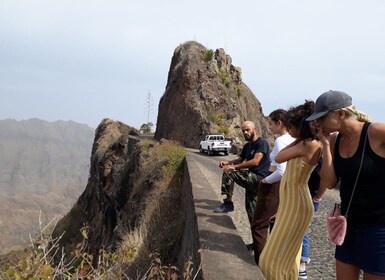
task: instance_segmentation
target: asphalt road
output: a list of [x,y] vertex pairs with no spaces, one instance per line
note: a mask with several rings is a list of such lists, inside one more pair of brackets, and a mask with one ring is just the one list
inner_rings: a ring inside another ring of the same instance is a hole
[[[324,280],[335,279],[335,263],[334,254],[335,246],[328,240],[326,225],[326,211],[339,200],[339,196],[338,191],[332,190],[328,190],[325,194],[318,211],[315,215],[309,229],[310,245],[310,254],[311,262],[307,265],[308,277],[309,280]],[[226,156],[220,155],[208,156],[205,154],[200,154],[198,150],[188,149],[190,156],[194,158],[202,172],[208,181],[210,185],[218,195],[218,204],[221,204],[220,186],[222,171],[218,166],[219,161],[237,157],[233,155]],[[233,199],[235,207],[235,211],[229,214],[238,230],[246,245],[251,242],[250,228],[244,208],[244,190],[240,187],[236,187],[234,193]]]

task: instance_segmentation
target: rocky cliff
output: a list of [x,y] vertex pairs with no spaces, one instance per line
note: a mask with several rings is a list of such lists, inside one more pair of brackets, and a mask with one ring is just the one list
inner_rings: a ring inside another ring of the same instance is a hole
[[[129,262],[130,266],[123,269],[128,273],[141,273],[149,267],[150,263],[149,259],[150,253],[156,250],[164,258],[172,263],[178,262],[179,244],[183,234],[185,217],[181,205],[181,191],[185,152],[184,148],[169,141],[158,143],[138,137],[138,131],[131,127],[118,121],[104,119],[96,130],[94,143],[92,148],[90,173],[87,185],[85,190],[69,213],[59,221],[52,235],[54,239],[58,238],[60,247],[64,248],[65,257],[67,261],[78,256],[80,251],[94,256],[95,263],[102,250],[109,252],[121,251],[118,263]],[[60,262],[62,255],[58,253],[56,261]]]
[[136,130],[120,122],[104,119],[95,131],[95,137],[92,149],[90,164],[90,172],[88,182],[86,188],[79,198],[77,202],[68,214],[58,223],[53,234],[54,237],[58,237],[64,233],[60,243],[66,250],[66,255],[71,257],[78,243],[81,243],[83,237],[81,231],[82,227],[87,233],[87,246],[86,251],[95,254],[102,248],[107,248],[113,244],[116,239],[117,225],[123,226],[129,224],[133,217],[129,217],[125,208],[123,211],[123,206],[127,201],[127,197],[130,175],[134,173],[134,168],[133,164],[129,165],[130,162],[128,149],[129,135],[138,135]]
[[239,129],[243,121],[250,120],[255,122],[258,134],[272,141],[272,136],[269,131],[267,121],[263,114],[261,104],[245,83],[242,82],[241,69],[232,65],[232,59],[223,49],[211,50],[196,42],[189,41],[179,46],[174,51],[171,63],[165,92],[160,101],[155,137],[158,141],[162,138],[176,140],[186,147],[197,148],[201,139],[207,134],[224,134],[228,137],[243,139]]

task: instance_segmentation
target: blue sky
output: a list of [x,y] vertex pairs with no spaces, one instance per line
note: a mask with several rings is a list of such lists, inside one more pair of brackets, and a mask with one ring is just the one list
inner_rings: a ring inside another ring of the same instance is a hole
[[149,91],[154,101],[149,120],[156,124],[158,103],[165,90],[170,63],[175,48],[180,44],[193,39],[211,49],[224,48],[232,58],[234,66],[241,67],[243,80],[249,86],[261,103],[265,115],[277,108],[285,108],[302,103],[306,99],[314,100],[322,93],[330,89],[342,90],[352,95],[356,108],[372,116],[376,121],[385,122],[385,36],[383,36],[385,24],[385,0],[279,0],[215,1],[197,0],[193,1],[175,0],[112,1],[68,0],[0,0],[0,119],[21,119],[38,118],[50,121],[71,120],[96,128],[103,118],[112,118],[138,128],[147,121],[146,97]]

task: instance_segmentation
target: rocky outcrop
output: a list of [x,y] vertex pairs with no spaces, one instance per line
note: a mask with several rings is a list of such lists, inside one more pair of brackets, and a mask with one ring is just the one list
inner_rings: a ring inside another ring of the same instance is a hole
[[189,41],[179,46],[174,51],[171,63],[165,92],[160,101],[155,137],[158,141],[162,138],[171,139],[179,142],[186,147],[197,148],[201,139],[207,134],[224,134],[229,138],[244,140],[239,129],[243,121],[250,120],[255,122],[258,134],[272,142],[273,138],[268,128],[267,121],[263,114],[261,104],[247,86],[242,82],[241,69],[232,65],[232,59],[223,49],[211,50],[196,42]]
[[65,249],[65,253],[68,258],[74,254],[76,248],[80,245],[86,236],[83,250],[97,256],[100,249],[107,249],[115,245],[119,238],[119,231],[127,231],[132,225],[135,215],[130,213],[130,203],[127,203],[127,198],[130,191],[130,181],[132,176],[135,172],[134,164],[130,158],[134,149],[130,147],[129,135],[138,135],[138,131],[133,128],[118,121],[114,121],[109,119],[104,119],[96,130],[94,143],[92,148],[90,172],[88,182],[85,190],[69,213],[62,219],[58,223],[53,233],[53,237],[56,238],[64,234],[60,239],[60,245]]
[[[195,209],[189,172],[184,160],[185,149],[166,139],[159,143],[138,137],[136,130],[120,122],[104,119],[96,130],[90,162],[89,179],[85,190],[69,213],[58,222],[52,235],[53,239],[60,242],[49,250],[55,254],[55,262],[71,268],[71,273],[78,269],[89,272],[88,262],[94,261],[95,269],[100,263],[100,259],[107,256],[105,260],[111,261],[106,253],[101,254],[101,249],[115,257],[109,268],[111,275],[103,275],[103,279],[137,279],[148,271],[152,261],[150,253],[157,252],[164,265],[177,266],[181,275],[187,271],[183,270],[187,267],[195,274],[201,270],[200,246]],[[17,264],[24,256],[15,252],[15,254],[0,257],[0,270]],[[53,243],[39,239],[33,244],[37,247],[46,249],[45,245]],[[146,223],[148,227],[141,231],[135,231],[141,224]],[[124,277],[118,277],[122,271],[124,269]],[[80,279],[76,273],[71,278]],[[26,253],[35,253],[27,249]],[[203,279],[198,275],[197,279]]]
[[[132,278],[147,270],[150,264],[150,253],[157,251],[166,263],[177,263],[180,259],[179,249],[185,226],[185,213],[181,202],[183,179],[183,170],[186,150],[172,141],[165,141],[158,143],[138,135],[138,131],[129,126],[117,121],[106,119],[97,127],[91,157],[91,164],[88,182],[85,190],[71,210],[64,218],[59,221],[52,235],[54,239],[59,238],[59,249],[64,248],[65,264],[73,259],[77,259],[84,254],[93,256],[94,265],[98,265],[97,261],[101,255],[101,250],[110,253],[115,253],[120,259],[115,262],[125,265],[124,272]],[[61,260],[62,254],[57,254],[54,259],[58,264]]]

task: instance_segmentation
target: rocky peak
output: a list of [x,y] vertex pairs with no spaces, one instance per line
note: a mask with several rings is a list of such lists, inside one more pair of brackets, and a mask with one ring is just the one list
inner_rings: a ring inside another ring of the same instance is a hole
[[258,134],[268,139],[271,144],[273,139],[266,120],[263,114],[261,104],[248,87],[242,82],[241,69],[232,65],[232,58],[222,49],[217,49],[215,52],[194,41],[189,41],[177,47],[174,52],[171,63],[165,92],[160,101],[159,106],[155,139],[159,140],[163,138],[175,140],[187,147],[197,148],[201,139],[207,134],[225,134],[226,138],[243,139],[239,129],[244,120],[250,120],[255,122]]
[[130,221],[135,218],[130,212],[127,202],[127,197],[130,190],[130,179],[135,170],[133,164],[129,165],[134,149],[130,146],[129,135],[139,135],[137,130],[121,122],[108,119],[104,119],[97,128],[95,132],[95,137],[92,149],[90,172],[86,188],[70,212],[58,222],[53,235],[56,238],[63,235],[60,241],[61,245],[65,250],[66,256],[73,256],[75,249],[85,236],[87,240],[86,250],[94,255],[98,253],[101,248],[108,248],[115,245],[119,237],[119,229],[129,230],[130,226]]
[[[96,130],[94,143],[92,148],[90,174],[86,188],[69,213],[59,221],[52,234],[53,238],[58,240],[59,248],[63,248],[65,263],[77,258],[84,253],[92,255],[95,267],[102,252],[117,252],[124,264],[125,275],[133,278],[147,270],[150,263],[150,253],[156,251],[166,260],[177,263],[179,254],[179,243],[184,233],[185,218],[181,201],[183,182],[182,184],[185,153],[185,149],[171,141],[164,141],[160,143],[140,137],[137,130],[121,122],[105,119],[101,123]],[[57,263],[63,261],[61,253],[54,256]]]

